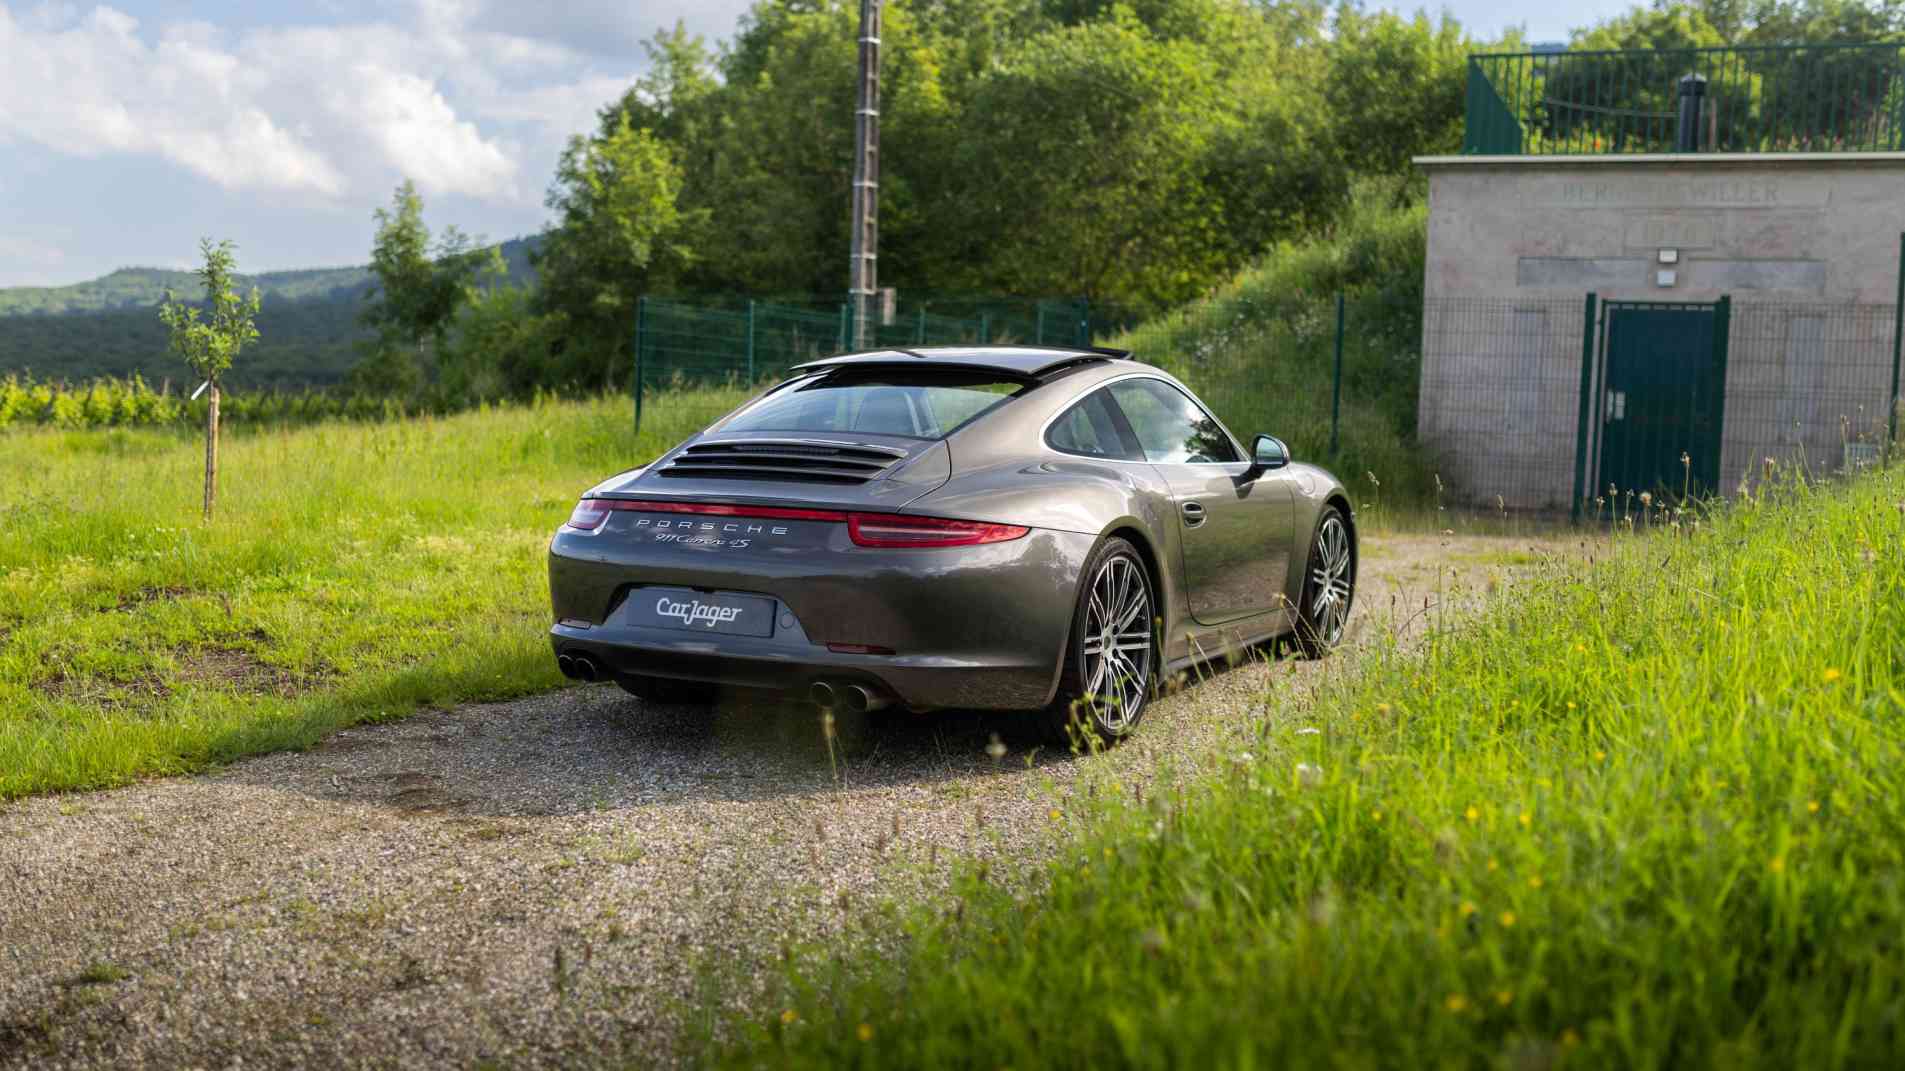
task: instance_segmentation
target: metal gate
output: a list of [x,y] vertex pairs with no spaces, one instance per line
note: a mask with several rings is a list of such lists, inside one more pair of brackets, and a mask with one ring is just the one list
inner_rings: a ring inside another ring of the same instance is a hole
[[1707,495],[1718,490],[1724,410],[1730,299],[1724,296],[1714,303],[1607,301],[1600,319],[1591,425],[1581,428],[1585,442],[1594,441],[1595,471],[1581,497],[1591,498],[1613,486],[1622,494]]

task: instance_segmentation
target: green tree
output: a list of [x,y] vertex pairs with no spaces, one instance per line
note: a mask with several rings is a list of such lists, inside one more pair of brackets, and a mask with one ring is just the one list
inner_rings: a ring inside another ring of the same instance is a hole
[[647,128],[635,128],[624,113],[606,136],[572,138],[559,163],[546,203],[556,217],[537,256],[543,309],[555,318],[563,343],[550,370],[556,384],[611,386],[631,328],[638,298],[649,289],[666,287],[694,255],[680,239],[692,222],[679,207],[683,178],[670,147]]
[[1471,44],[1455,21],[1445,15],[1438,24],[1421,13],[1408,20],[1389,12],[1368,13],[1347,3],[1336,11],[1323,103],[1345,162],[1360,174],[1410,175],[1414,172],[1413,158],[1418,155],[1459,151],[1465,118],[1466,60]]
[[196,272],[205,290],[206,308],[175,302],[168,293],[160,308],[160,318],[168,329],[171,351],[184,360],[209,389],[203,503],[203,515],[208,521],[214,515],[218,465],[220,376],[229,369],[245,346],[260,337],[253,320],[261,308],[261,297],[255,287],[243,298],[234,290],[234,246],[229,240],[216,243],[207,237],[200,242],[204,265]]
[[1019,294],[1079,293],[1091,299],[1133,302],[1153,307],[1192,296],[1215,278],[1228,245],[1221,202],[1203,178],[1203,160],[1213,141],[1212,112],[1223,84],[1213,55],[1193,42],[1160,40],[1134,19],[1115,18],[1051,30],[1025,43],[976,83],[964,113],[962,154],[948,163],[968,179],[957,204],[948,206],[938,225],[950,228],[986,283]]
[[434,242],[423,218],[423,203],[412,182],[406,179],[394,192],[390,207],[373,212],[377,224],[370,267],[375,280],[361,318],[377,332],[369,355],[354,372],[353,381],[361,389],[409,397],[419,393],[426,379],[438,379],[437,361],[459,309],[468,302],[478,281],[506,273],[499,249],[478,244],[455,227],[447,227]]

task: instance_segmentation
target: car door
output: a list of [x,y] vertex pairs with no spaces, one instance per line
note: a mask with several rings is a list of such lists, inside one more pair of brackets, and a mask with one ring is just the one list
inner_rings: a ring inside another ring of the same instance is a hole
[[1202,624],[1217,624],[1279,609],[1288,572],[1294,514],[1294,491],[1281,471],[1260,472],[1250,463],[1222,425],[1184,391],[1160,378],[1136,377],[1113,382],[1108,389],[1142,447],[1146,460],[1168,484],[1177,509],[1184,574],[1193,616]]

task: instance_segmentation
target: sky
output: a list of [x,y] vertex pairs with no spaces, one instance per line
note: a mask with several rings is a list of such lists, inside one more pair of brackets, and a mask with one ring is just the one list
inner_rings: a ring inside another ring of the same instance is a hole
[[[427,221],[497,241],[539,231],[547,218],[542,199],[565,139],[591,126],[596,108],[621,92],[644,66],[641,43],[678,20],[713,41],[728,35],[751,0],[121,0],[110,4],[0,0],[0,286],[59,285],[93,278],[125,265],[191,267],[202,235],[233,239],[244,271],[359,264],[368,260],[373,211],[408,176],[424,197]],[[1516,0],[1450,0],[1447,10],[1479,37],[1522,25],[1531,41],[1564,40],[1568,31],[1631,7],[1629,0],[1576,0],[1569,4],[1530,5]],[[1413,11],[1418,3],[1376,4]]]

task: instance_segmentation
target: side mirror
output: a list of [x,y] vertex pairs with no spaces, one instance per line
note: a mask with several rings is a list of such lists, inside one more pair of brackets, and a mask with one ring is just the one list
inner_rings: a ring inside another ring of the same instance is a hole
[[1265,434],[1256,436],[1253,445],[1253,466],[1260,470],[1273,470],[1286,466],[1290,460],[1288,448],[1280,439]]

